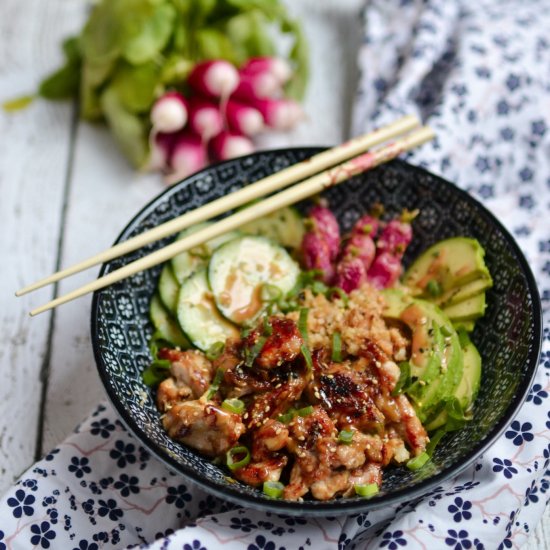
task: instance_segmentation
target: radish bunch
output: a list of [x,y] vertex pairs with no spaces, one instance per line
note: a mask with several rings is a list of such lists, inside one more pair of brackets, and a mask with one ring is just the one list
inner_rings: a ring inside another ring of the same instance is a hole
[[307,224],[308,228],[302,242],[302,255],[304,264],[307,269],[321,270],[323,283],[336,286],[348,293],[358,288],[367,282],[379,289],[392,286],[402,274],[402,259],[407,247],[412,239],[412,229],[411,222],[417,213],[404,211],[400,217],[383,223],[377,215],[365,215],[356,222],[346,239],[341,239],[338,224],[334,215],[327,207],[316,205],[310,210]]
[[225,60],[210,60],[196,64],[187,78],[188,93],[184,94],[177,91],[168,91],[155,101],[150,113],[151,125],[149,170],[163,170],[170,182],[175,182],[205,167],[209,161],[220,161],[248,154],[254,151],[253,137],[268,129],[282,131],[291,129],[302,117],[302,111],[298,103],[284,97],[283,88],[292,75],[290,65],[282,59],[274,57],[258,57],[250,59],[239,69]]

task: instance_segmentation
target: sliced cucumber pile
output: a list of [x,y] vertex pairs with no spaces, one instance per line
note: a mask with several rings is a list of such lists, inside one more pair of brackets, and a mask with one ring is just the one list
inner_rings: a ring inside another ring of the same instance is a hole
[[[164,266],[159,277],[158,290],[151,303],[151,319],[158,335],[175,346],[185,348],[193,346],[206,352],[212,345],[225,342],[227,337],[238,335],[239,327],[250,324],[261,314],[267,304],[264,287],[269,286],[270,296],[276,291],[283,298],[296,284],[300,270],[285,248],[299,248],[304,233],[303,222],[298,212],[291,208],[284,208],[271,215],[247,225],[240,230],[228,233],[191,250],[179,254]],[[177,238],[181,239],[209,225],[208,221],[182,231]]]
[[206,351],[218,342],[224,343],[228,337],[238,337],[239,331],[232,323],[223,318],[217,308],[207,280],[206,268],[201,268],[185,280],[181,287],[178,301],[177,318],[182,329],[194,346],[202,350]]
[[233,240],[219,247],[211,257],[208,270],[208,279],[218,308],[225,317],[238,325],[252,325],[265,308],[262,298],[262,291],[266,285],[283,297],[295,286],[301,269],[283,247],[264,237],[256,236],[246,236]]

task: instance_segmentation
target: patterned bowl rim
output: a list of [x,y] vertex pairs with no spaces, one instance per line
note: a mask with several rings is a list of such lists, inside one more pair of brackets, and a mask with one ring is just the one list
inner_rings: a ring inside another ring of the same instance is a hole
[[[362,513],[421,497],[440,484],[461,473],[496,442],[513,420],[526,399],[536,373],[542,347],[542,308],[537,285],[529,265],[516,241],[496,217],[482,204],[466,192],[447,180],[420,167],[412,165],[397,158],[391,162],[435,179],[443,186],[451,186],[458,195],[471,206],[481,211],[500,232],[515,254],[531,295],[534,325],[533,329],[534,341],[527,360],[528,365],[513,398],[500,419],[486,435],[460,462],[418,482],[412,486],[365,500],[340,498],[327,501],[310,501],[296,502],[273,499],[269,501],[233,491],[230,485],[220,486],[201,473],[182,465],[162,450],[140,427],[138,423],[124,406],[110,383],[109,370],[101,354],[98,330],[100,291],[94,292],[91,311],[91,331],[93,351],[98,372],[110,400],[126,426],[149,451],[172,471],[183,476],[201,488],[214,495],[240,505],[249,506],[261,510],[298,516],[318,517]],[[271,154],[305,153],[309,156],[321,152],[326,147],[291,147],[258,151],[249,155],[212,165],[176,183],[159,194],[143,207],[122,230],[114,244],[121,242],[143,216],[162,202],[165,196],[174,193],[181,187],[192,184],[214,169],[219,170],[228,165]],[[103,276],[108,264],[102,264],[98,277]]]

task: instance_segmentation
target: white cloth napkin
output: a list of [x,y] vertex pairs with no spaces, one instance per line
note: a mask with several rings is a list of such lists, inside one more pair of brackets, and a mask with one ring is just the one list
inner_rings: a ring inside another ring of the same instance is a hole
[[85,550],[136,545],[146,548],[278,550],[380,548],[391,550],[407,548],[502,549],[522,546],[543,512],[550,490],[550,416],[548,394],[550,387],[550,43],[550,6],[544,1],[509,0],[443,1],[372,0],[365,9],[365,40],[359,55],[361,76],[354,122],[357,133],[391,120],[399,113],[417,113],[437,131],[437,141],[410,155],[411,162],[427,166],[475,194],[504,222],[517,239],[535,273],[543,301],[545,323],[542,362],[527,401],[501,439],[466,472],[416,501],[346,518],[301,519],[243,509],[214,498],[167,471],[123,428],[111,406],[102,405],[63,443],[23,475],[0,501],[0,549],[37,547]]

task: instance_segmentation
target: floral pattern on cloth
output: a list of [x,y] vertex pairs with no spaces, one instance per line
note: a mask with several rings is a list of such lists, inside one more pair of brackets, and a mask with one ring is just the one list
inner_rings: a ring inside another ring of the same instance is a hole
[[515,235],[535,274],[543,301],[544,317],[543,351],[537,376],[524,406],[497,443],[461,475],[418,499],[373,512],[350,516],[307,519],[278,515],[241,508],[208,495],[159,464],[125,429],[110,406],[101,405],[69,438],[28,471],[0,501],[0,548],[57,548],[80,550],[132,546],[141,548],[199,550],[225,548],[250,550],[382,548],[388,550],[407,548],[504,549],[521,547],[537,524],[550,495],[550,176],[550,38],[550,6],[542,0],[525,3],[515,0],[442,1],[372,0],[365,10],[365,40],[359,55],[361,76],[354,121],[357,134],[384,123],[403,113],[416,113],[437,131],[438,139],[410,155],[410,160],[450,179],[482,200]]

